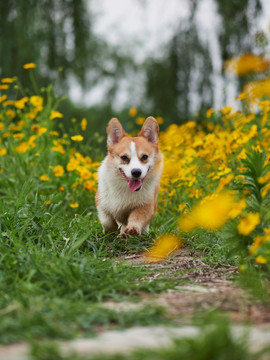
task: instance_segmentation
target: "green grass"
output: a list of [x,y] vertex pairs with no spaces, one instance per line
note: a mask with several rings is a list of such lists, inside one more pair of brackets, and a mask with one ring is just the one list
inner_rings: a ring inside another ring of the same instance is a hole
[[156,350],[139,349],[130,353],[108,355],[104,354],[96,355],[80,356],[75,353],[67,356],[62,355],[55,343],[46,343],[36,342],[32,344],[31,351],[32,360],[47,360],[51,359],[58,360],[132,360],[176,360],[180,359],[187,360],[208,360],[212,359],[219,360],[260,360],[267,359],[270,353],[269,347],[253,353],[248,349],[248,345],[244,336],[236,339],[231,333],[230,324],[225,318],[218,317],[209,325],[208,319],[200,328],[201,333],[199,336],[192,338],[187,337],[174,341],[171,346]]

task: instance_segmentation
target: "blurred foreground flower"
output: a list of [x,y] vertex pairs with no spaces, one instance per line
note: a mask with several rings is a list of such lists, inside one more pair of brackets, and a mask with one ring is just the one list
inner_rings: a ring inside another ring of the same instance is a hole
[[213,230],[222,227],[229,218],[231,212],[237,204],[233,196],[229,193],[220,193],[220,194],[205,198],[196,205],[191,213],[180,218],[178,224],[180,230],[185,231],[190,231],[198,227],[202,227],[206,229]]
[[155,240],[155,242],[153,246],[147,251],[143,254],[144,259],[149,262],[159,262],[164,260],[168,257],[174,252],[184,246],[183,245],[183,244],[177,235],[162,235],[162,236]]
[[270,62],[261,56],[257,56],[253,54],[249,53],[248,54],[244,54],[238,57],[228,60],[225,64],[225,69],[229,72],[234,74],[240,76],[253,72],[263,72],[270,68]]

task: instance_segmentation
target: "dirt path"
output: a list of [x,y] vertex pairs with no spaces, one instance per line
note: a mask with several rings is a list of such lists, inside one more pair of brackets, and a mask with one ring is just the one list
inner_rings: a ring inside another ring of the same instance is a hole
[[[247,321],[255,325],[261,325],[265,328],[270,329],[270,305],[264,305],[254,299],[243,289],[232,281],[238,270],[235,266],[226,266],[214,268],[204,263],[200,258],[201,254],[189,249],[180,249],[172,258],[161,264],[146,264],[142,265],[152,269],[153,280],[160,276],[165,276],[172,279],[178,279],[182,285],[177,286],[176,289],[156,295],[153,300],[158,305],[164,306],[171,315],[177,320],[178,317],[182,324],[186,322],[195,312],[202,312],[212,309],[216,309],[227,313],[235,323],[243,323]],[[130,264],[143,264],[143,259],[139,255],[125,258]],[[152,279],[150,274],[149,280]],[[149,297],[147,301],[151,301]]]

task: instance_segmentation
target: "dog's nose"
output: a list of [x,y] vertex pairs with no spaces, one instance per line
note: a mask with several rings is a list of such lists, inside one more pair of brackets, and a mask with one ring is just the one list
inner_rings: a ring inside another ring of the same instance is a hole
[[139,168],[134,168],[136,169],[132,169],[131,172],[132,176],[136,178],[139,178],[142,172]]

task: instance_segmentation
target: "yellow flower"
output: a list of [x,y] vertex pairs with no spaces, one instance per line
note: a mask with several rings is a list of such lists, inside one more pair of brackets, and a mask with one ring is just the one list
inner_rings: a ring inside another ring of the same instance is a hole
[[210,118],[214,111],[213,108],[209,108],[206,113],[206,117],[209,118]]
[[43,204],[47,205],[51,204],[51,200],[48,200],[43,202],[45,203]]
[[131,107],[129,110],[129,116],[133,117],[136,116],[137,112],[137,109],[135,107]]
[[16,112],[10,109],[6,111],[6,116],[11,119],[15,118],[16,114]]
[[53,168],[53,172],[56,177],[60,177],[63,176],[64,172],[64,170],[63,166],[59,165],[57,165]]
[[72,208],[78,208],[79,206],[79,204],[77,203],[71,203],[68,205]]
[[36,64],[34,63],[26,63],[28,64],[24,64],[23,67],[25,69],[29,69],[36,68]]
[[257,256],[255,259],[256,262],[260,264],[266,264],[267,263],[267,259],[265,257],[261,256]]
[[225,64],[225,69],[233,74],[241,76],[251,72],[263,72],[270,68],[270,62],[264,58],[250,53],[248,53],[240,56],[227,61]]
[[159,125],[163,124],[164,122],[164,121],[163,117],[159,116],[157,116],[156,119]]
[[96,190],[95,184],[96,185],[95,181],[91,180],[88,180],[84,182],[83,188],[91,192],[95,192]]
[[27,101],[28,101],[28,97],[24,97],[19,100],[15,101],[14,105],[19,109],[23,109],[24,108]]
[[270,189],[270,182],[268,182],[263,188],[261,194],[262,198],[264,198],[266,196]]
[[15,76],[14,78],[2,78],[1,81],[3,83],[12,83],[16,80]]
[[144,123],[145,119],[144,117],[138,117],[136,118],[136,122],[138,125],[142,125]]
[[71,139],[74,141],[82,141],[84,139],[83,136],[79,135],[73,135],[75,136],[71,136]]
[[40,176],[40,180],[45,181],[50,181],[50,177],[49,179],[48,175],[44,174]]
[[219,192],[223,191],[224,187],[230,183],[231,181],[232,179],[233,181],[234,175],[232,174],[227,175],[226,177],[222,177],[219,181],[219,183],[218,187],[216,191]]
[[260,214],[258,213],[249,213],[247,216],[242,218],[239,223],[237,227],[239,233],[246,236],[252,232],[260,222]]
[[0,130],[2,130],[6,127],[5,126],[3,122],[0,122]]
[[31,130],[36,132],[39,136],[47,132],[47,128],[45,127],[39,127],[41,126],[37,124],[33,124],[35,125],[32,125]]
[[264,96],[269,96],[270,94],[270,78],[266,78],[266,79],[250,82],[244,87],[244,91],[248,100],[260,99],[261,98]]
[[51,131],[47,134],[50,136],[59,136],[60,135],[59,132],[55,131]]
[[63,114],[58,111],[53,110],[51,111],[50,120],[52,120],[56,118],[63,118]]
[[6,96],[5,94],[1,96],[0,99],[0,103],[1,103],[7,99],[7,94]]
[[184,216],[179,219],[178,224],[180,230],[185,231],[189,231],[194,229],[197,227],[202,227],[206,229],[213,230],[222,227],[229,218],[229,214],[235,202],[233,196],[228,193],[220,193],[220,194],[209,197],[204,198],[200,203],[195,206],[192,213]]
[[246,208],[247,204],[246,205],[246,201],[244,198],[239,201],[239,202],[233,204],[232,208],[229,213],[228,216],[232,219],[236,218],[236,217],[242,213],[242,211]]
[[163,235],[156,239],[153,246],[147,251],[143,254],[144,257],[146,261],[153,262],[159,262],[164,260],[168,257],[174,252],[184,246],[180,239],[177,235],[171,235],[167,234],[169,235]]
[[178,209],[182,212],[185,210],[186,206],[186,204],[180,204],[178,207]]
[[7,151],[7,149],[3,147],[1,147],[0,150],[0,156],[2,156],[6,155]]
[[24,134],[22,133],[17,133],[13,135],[13,137],[21,140],[24,138]]
[[86,118],[83,118],[81,122],[81,128],[84,132],[85,131],[87,126],[87,122]]
[[220,110],[223,115],[227,115],[227,114],[231,113],[232,109],[232,107],[230,106],[225,106],[224,108]]
[[249,253],[253,255],[260,246],[265,240],[265,236],[256,236],[253,243],[250,247],[249,249]]
[[60,186],[58,189],[58,191],[64,191],[65,190],[64,186]]
[[43,105],[43,101],[44,101],[42,97],[38,96],[31,96],[30,99],[30,103],[35,107],[41,108]]
[[0,90],[5,90],[9,89],[9,85],[5,84],[3,84],[1,85],[0,83]]

